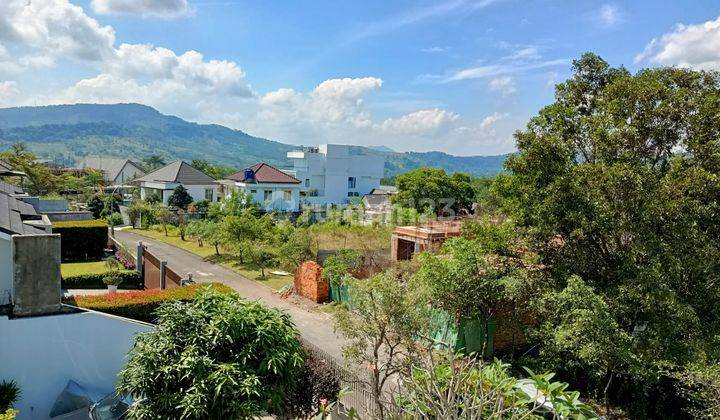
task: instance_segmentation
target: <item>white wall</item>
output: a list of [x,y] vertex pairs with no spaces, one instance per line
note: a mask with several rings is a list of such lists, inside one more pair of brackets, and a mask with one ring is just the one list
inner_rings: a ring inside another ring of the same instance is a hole
[[[383,176],[385,159],[382,155],[369,152],[365,154],[352,154],[349,146],[329,144],[318,146],[319,153],[303,152],[289,152],[288,156],[293,162],[297,176],[302,182],[301,192],[311,189],[317,190],[319,197],[306,200],[326,204],[344,204],[352,197],[348,197],[348,192],[356,192],[357,196],[361,197],[380,185],[380,180]],[[352,189],[348,188],[348,177],[356,177],[356,187]],[[306,178],[310,180],[309,188],[305,186]]]
[[[171,196],[175,188],[181,184],[173,183],[141,182],[141,198],[144,199],[150,194],[162,191],[162,196],[163,204],[167,205],[169,197]],[[212,201],[216,201],[218,196],[218,187],[215,183],[211,185],[183,185],[187,190],[189,195],[193,198],[193,201],[198,201],[205,200],[205,190],[208,189],[212,190]]]
[[[5,305],[10,303],[9,298],[13,285],[12,241],[11,236],[0,232],[0,305]],[[0,359],[0,364],[2,363],[2,359]]]
[[55,399],[71,378],[84,387],[109,393],[114,391],[118,372],[126,365],[126,355],[133,345],[135,334],[152,329],[149,325],[95,313],[83,312],[82,313],[12,319],[0,316],[0,336],[2,340],[0,347],[0,380],[15,380],[21,388],[22,398],[14,407],[19,410],[18,419],[47,419]]
[[[300,195],[299,197],[300,188],[300,184],[247,184],[238,182],[234,184],[227,182],[223,182],[226,187],[225,195],[230,196],[234,190],[242,194],[248,194],[252,195],[253,201],[259,204],[264,210],[268,211],[299,212]],[[264,191],[272,191],[272,198],[267,203],[264,199]],[[291,200],[284,200],[284,191],[290,191],[291,195]]]
[[117,185],[126,185],[130,181],[135,179],[145,174],[142,170],[130,164],[126,164],[117,176],[112,182]]

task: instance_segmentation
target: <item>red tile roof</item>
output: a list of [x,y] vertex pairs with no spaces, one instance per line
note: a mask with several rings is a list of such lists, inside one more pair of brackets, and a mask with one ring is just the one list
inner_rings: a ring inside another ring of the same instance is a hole
[[300,180],[272,166],[265,163],[258,163],[245,170],[240,171],[225,178],[239,182],[246,182],[251,181],[246,178],[246,171],[251,170],[254,174],[254,178],[257,183],[270,183],[293,184],[298,184],[302,182]]

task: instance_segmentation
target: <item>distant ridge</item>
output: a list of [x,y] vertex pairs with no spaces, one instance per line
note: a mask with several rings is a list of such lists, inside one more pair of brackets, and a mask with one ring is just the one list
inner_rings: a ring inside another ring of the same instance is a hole
[[[66,164],[73,164],[84,156],[95,155],[129,158],[139,160],[150,155],[159,154],[168,161],[178,159],[189,160],[202,159],[240,169],[262,161],[278,167],[287,167],[286,151],[295,150],[296,146],[252,136],[242,131],[214,124],[200,124],[189,122],[177,117],[165,115],[146,105],[129,103],[125,104],[83,104],[4,108],[0,108],[0,149],[5,149],[15,142],[23,142],[40,157]],[[440,152],[414,153],[398,153],[384,146],[369,148],[387,156],[386,176],[391,176],[422,166],[440,167],[449,172],[466,172],[477,176],[498,174],[502,169],[502,165],[507,155],[459,157]]]

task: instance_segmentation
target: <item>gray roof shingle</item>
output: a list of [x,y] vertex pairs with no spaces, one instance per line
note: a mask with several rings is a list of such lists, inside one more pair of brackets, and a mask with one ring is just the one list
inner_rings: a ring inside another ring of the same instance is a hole
[[117,158],[95,157],[87,157],[80,162],[80,167],[84,169],[87,168],[103,171],[108,181],[114,181],[122,170],[128,163],[134,166],[140,171],[140,168],[133,160]]
[[135,180],[137,182],[155,182],[178,183],[188,185],[213,185],[216,181],[211,177],[183,161],[175,161],[155,171],[145,175]]
[[46,232],[42,229],[25,223],[26,221],[37,220],[42,220],[42,216],[36,213],[32,205],[10,195],[0,192],[0,231],[10,234],[41,234]]

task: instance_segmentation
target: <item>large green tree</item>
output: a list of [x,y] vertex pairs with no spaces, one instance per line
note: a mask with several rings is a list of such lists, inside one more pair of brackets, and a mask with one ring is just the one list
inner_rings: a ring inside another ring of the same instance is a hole
[[195,419],[254,418],[265,412],[282,413],[287,396],[294,390],[296,376],[303,365],[304,353],[288,315],[265,307],[257,302],[245,301],[236,296],[207,291],[191,302],[173,302],[162,305],[157,312],[159,325],[151,331],[139,335],[131,352],[126,368],[121,372],[117,391],[132,395],[138,401],[130,409],[130,418],[149,419],[167,418],[180,419]]
[[[541,110],[516,137],[518,152],[505,163],[509,174],[499,176],[494,187],[504,195],[507,207],[518,224],[528,227],[537,243],[544,263],[552,270],[561,285],[575,273],[606,302],[610,316],[624,334],[636,333],[631,351],[645,372],[657,374],[636,376],[637,370],[622,372],[626,383],[635,381],[651,387],[663,369],[682,366],[700,355],[717,364],[719,355],[720,309],[720,224],[718,218],[720,191],[720,78],[718,74],[675,68],[645,69],[633,75],[623,68],[612,68],[598,56],[587,53],[573,64],[574,76],[557,86],[555,102]],[[637,389],[628,398],[642,406],[644,394]],[[581,362],[583,356],[575,351],[575,358]]]
[[399,193],[393,196],[393,203],[398,204],[404,207],[414,208],[421,212],[431,212],[436,214],[457,213],[464,209],[469,210],[475,197],[472,178],[468,175],[463,173],[456,173],[449,175],[442,169],[423,167],[397,176],[396,185]]

